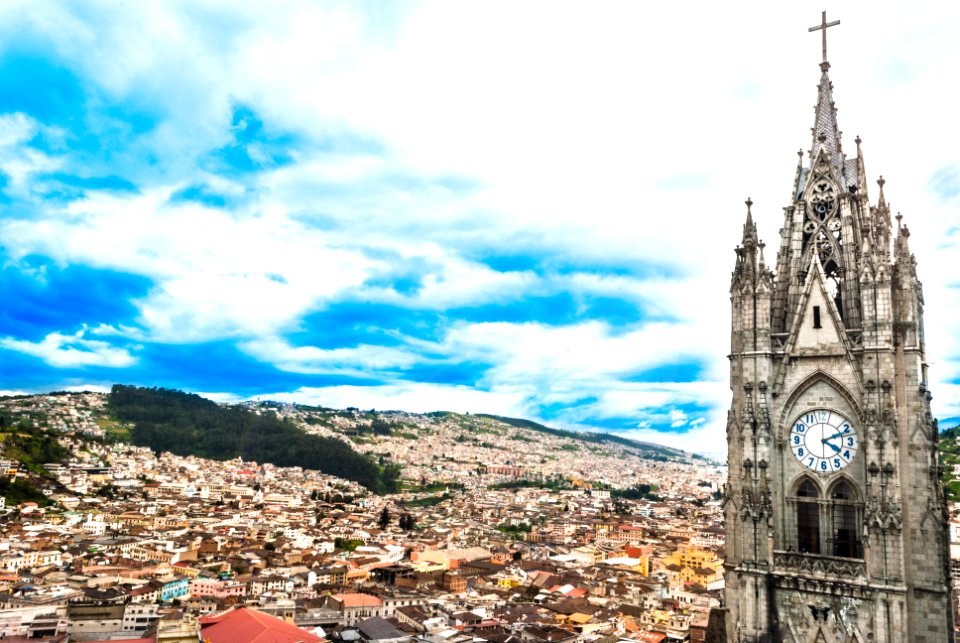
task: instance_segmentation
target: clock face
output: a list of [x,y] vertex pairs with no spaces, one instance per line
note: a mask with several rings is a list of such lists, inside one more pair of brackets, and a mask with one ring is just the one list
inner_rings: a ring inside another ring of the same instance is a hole
[[856,455],[858,447],[858,436],[852,422],[843,415],[835,411],[826,409],[815,409],[805,412],[796,419],[792,427],[789,439],[791,451],[802,466],[818,473],[830,473],[840,471],[850,464]]

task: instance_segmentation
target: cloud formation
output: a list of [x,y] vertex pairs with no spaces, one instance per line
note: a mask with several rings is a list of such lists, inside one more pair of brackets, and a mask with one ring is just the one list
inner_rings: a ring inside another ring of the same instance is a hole
[[[39,390],[119,382],[179,387],[228,399],[260,396],[336,406],[484,412],[523,416],[570,428],[602,428],[649,440],[723,453],[727,404],[728,280],[748,194],[771,255],[799,148],[808,145],[820,42],[805,31],[818,17],[802,7],[683,5],[430,2],[376,5],[294,2],[264,12],[261,3],[208,1],[149,4],[7,2],[0,9],[0,224],[0,387],[11,390]],[[887,178],[886,196],[910,224],[927,302],[927,337],[936,415],[960,422],[960,338],[947,321],[960,318],[959,284],[949,265],[958,250],[957,150],[936,142],[958,138],[949,87],[960,9],[906,15],[869,10],[844,16],[829,45],[841,127],[863,136],[868,173]]]

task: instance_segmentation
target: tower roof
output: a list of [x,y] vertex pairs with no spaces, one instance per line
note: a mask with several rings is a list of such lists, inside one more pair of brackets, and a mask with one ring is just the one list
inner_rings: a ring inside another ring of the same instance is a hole
[[753,203],[751,198],[748,197],[745,202],[747,209],[746,219],[743,228],[743,236],[742,243],[744,247],[749,247],[754,248],[759,244],[756,225],[753,220],[751,208]]
[[820,66],[822,71],[818,91],[818,97],[815,109],[815,121],[812,129],[813,139],[811,149],[811,160],[815,157],[821,145],[823,145],[834,164],[839,167],[842,154],[839,129],[836,117],[836,109],[832,93],[833,86],[828,73],[829,63],[823,62]]
[[[839,19],[828,23],[825,10],[822,14],[821,24],[808,28],[810,32],[820,30],[822,38],[822,60],[820,64],[821,76],[818,88],[818,95],[815,111],[815,119],[812,131],[812,144],[810,150],[810,159],[813,163],[822,148],[832,164],[837,170],[838,177],[848,174],[847,169],[852,169],[856,177],[856,168],[854,163],[852,168],[848,168],[842,153],[840,140],[841,136],[836,117],[836,109],[832,93],[833,87],[828,74],[830,67],[827,56],[827,29],[840,24]],[[852,184],[857,185],[855,180]]]

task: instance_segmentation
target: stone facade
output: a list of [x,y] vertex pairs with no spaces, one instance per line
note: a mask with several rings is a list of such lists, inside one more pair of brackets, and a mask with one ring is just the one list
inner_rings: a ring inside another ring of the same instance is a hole
[[822,63],[812,144],[806,160],[801,152],[793,183],[793,201],[786,207],[776,263],[768,269],[749,202],[731,285],[732,318],[730,380],[733,397],[727,423],[729,472],[725,503],[726,539],[726,637],[728,641],[939,643],[953,640],[946,511],[938,474],[936,421],[931,418],[924,347],[922,290],[908,242],[909,232],[898,214],[893,223],[880,178],[877,204],[871,206],[860,139],[853,159],[843,153],[827,62]]

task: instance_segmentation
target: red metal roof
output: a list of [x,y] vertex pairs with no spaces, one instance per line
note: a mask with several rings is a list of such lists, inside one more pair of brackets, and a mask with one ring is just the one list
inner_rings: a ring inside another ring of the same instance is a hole
[[283,620],[251,608],[238,608],[220,616],[200,618],[202,639],[210,643],[321,643],[327,641]]

